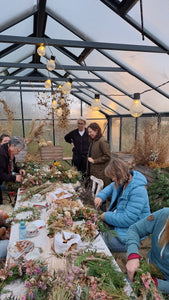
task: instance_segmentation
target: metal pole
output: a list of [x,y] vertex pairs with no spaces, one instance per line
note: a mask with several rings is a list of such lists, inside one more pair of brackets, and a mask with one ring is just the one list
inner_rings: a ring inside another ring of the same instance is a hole
[[135,118],[135,141],[137,139],[138,125],[138,118]]
[[108,129],[107,136],[110,146],[110,150],[113,151],[112,135],[112,118],[107,118],[108,124]]
[[120,117],[120,128],[119,141],[119,152],[121,152],[121,145],[122,131],[122,117]]
[[[53,136],[53,144],[55,147],[55,127],[54,126],[55,124],[54,120],[55,122],[54,117],[54,108],[52,107],[52,122]],[[53,86],[52,84],[51,87],[51,100],[52,100]],[[50,104],[52,105],[52,103]]]
[[23,138],[25,138],[25,134],[24,119],[23,104],[22,94],[22,90],[21,81],[20,82],[20,94],[21,108],[22,123],[22,130]]
[[82,101],[80,101],[80,103],[81,115],[82,117],[83,114]]

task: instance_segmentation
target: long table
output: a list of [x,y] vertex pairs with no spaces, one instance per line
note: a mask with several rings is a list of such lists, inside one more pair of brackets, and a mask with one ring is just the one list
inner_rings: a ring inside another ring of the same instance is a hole
[[[48,237],[48,230],[45,226],[39,229],[39,234],[36,236],[28,239],[34,243],[34,248],[37,249],[41,248],[42,252],[39,256],[39,258],[45,260],[48,265],[48,269],[52,272],[60,268],[65,268],[66,261],[62,258],[57,258],[54,254],[52,249],[53,239]],[[18,193],[16,203],[14,210],[15,210],[22,206],[32,206],[38,204],[44,205],[44,208],[41,211],[40,219],[46,223],[48,211],[45,207],[45,205],[49,200],[49,195],[46,195],[45,199],[41,203],[37,202],[33,196],[32,200],[21,202],[21,190],[18,190]],[[116,266],[119,271],[121,271],[117,263],[113,257],[110,251],[106,245],[100,233],[92,243],[84,243],[84,247],[90,246],[90,249],[94,249],[98,252],[103,252],[107,255],[112,257],[112,261]],[[25,289],[24,284],[20,281],[22,280],[18,280],[12,283],[8,286],[8,290],[13,291],[13,295],[18,297],[22,297],[25,293]],[[9,246],[15,242],[19,240],[19,223],[15,223],[15,224],[11,226],[11,233],[10,235]],[[62,187],[69,192],[75,190],[71,184],[66,184],[58,183],[58,188]],[[127,295],[130,296],[132,292],[131,286],[129,284],[126,279],[126,284],[124,289]],[[6,262],[11,265],[14,261],[11,257],[8,252]],[[20,216],[21,217],[25,218],[27,212],[22,212]],[[0,299],[4,300],[9,293],[8,294],[2,295]]]

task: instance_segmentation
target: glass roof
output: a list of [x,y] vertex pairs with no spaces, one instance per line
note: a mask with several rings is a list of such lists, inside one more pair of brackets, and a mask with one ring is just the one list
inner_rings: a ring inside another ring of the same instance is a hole
[[[55,1],[51,0],[7,0],[1,3],[0,22],[0,92],[9,91],[14,83],[24,82],[38,84],[44,89],[42,80],[51,77],[55,84],[59,84],[59,80],[67,80],[69,77],[73,79],[72,88],[73,102],[79,99],[90,104],[96,93],[100,95],[100,99],[102,103],[101,111],[111,116],[130,115],[129,111],[135,93],[140,93],[142,104],[144,108],[144,114],[169,114],[169,44],[168,40],[169,32],[169,6],[167,0],[156,0],[155,5],[153,0],[142,0],[142,12],[140,8],[140,1],[136,1],[98,0],[59,0]],[[46,68],[46,64],[51,55],[55,56],[56,69],[51,73]],[[41,41],[46,47],[46,57],[39,57],[36,51]],[[29,87],[25,87],[26,94]],[[24,93],[24,86],[21,91]]]

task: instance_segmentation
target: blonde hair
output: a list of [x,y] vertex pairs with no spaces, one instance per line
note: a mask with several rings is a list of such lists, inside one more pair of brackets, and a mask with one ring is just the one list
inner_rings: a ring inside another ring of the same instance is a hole
[[128,164],[122,160],[118,158],[116,158],[111,160],[105,169],[105,175],[110,178],[113,178],[115,183],[115,186],[122,185],[126,184],[129,180],[130,178],[130,172]]

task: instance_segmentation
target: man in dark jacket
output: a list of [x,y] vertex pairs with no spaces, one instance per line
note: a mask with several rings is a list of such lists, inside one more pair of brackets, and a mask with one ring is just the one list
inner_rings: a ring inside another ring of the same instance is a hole
[[86,171],[87,157],[88,150],[89,146],[89,137],[86,128],[85,129],[86,122],[85,118],[81,116],[78,120],[77,124],[78,128],[70,132],[64,137],[66,142],[70,143],[73,147],[72,152],[73,150],[72,165],[74,166],[79,170],[77,171],[81,171],[83,175],[84,175]]
[[[22,182],[23,176],[25,175],[25,171],[24,170],[19,168],[15,162],[15,155],[19,153],[24,147],[25,146],[23,141],[18,137],[13,137],[9,142],[4,144],[0,146],[0,184],[1,186],[3,182]],[[0,204],[2,204],[2,191],[0,188]],[[19,173],[17,174],[15,176],[15,173]]]

